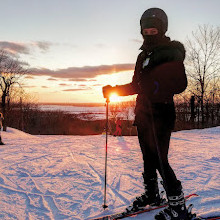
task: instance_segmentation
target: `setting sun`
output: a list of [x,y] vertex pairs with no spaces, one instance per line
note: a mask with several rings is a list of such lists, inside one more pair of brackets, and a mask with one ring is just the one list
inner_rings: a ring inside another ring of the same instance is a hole
[[116,93],[112,93],[110,96],[110,102],[120,102],[121,101],[121,97],[117,95],[119,94]]

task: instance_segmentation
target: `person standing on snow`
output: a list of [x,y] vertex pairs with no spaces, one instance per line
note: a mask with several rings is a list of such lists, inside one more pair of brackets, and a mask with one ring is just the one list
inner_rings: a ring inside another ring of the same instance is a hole
[[118,95],[124,96],[138,94],[136,102],[135,115],[135,121],[134,123],[137,127],[139,142],[143,156],[144,164],[144,170],[143,174],[145,193],[138,197],[129,208],[132,212],[147,205],[157,205],[161,204],[162,200],[159,193],[158,184],[158,179],[156,170],[158,170],[163,180],[163,184],[168,198],[168,207],[156,215],[154,219],[188,219],[188,215],[181,183],[176,176],[168,161],[168,154],[171,132],[174,128],[175,120],[175,109],[173,100],[173,96],[184,91],[187,86],[187,79],[183,62],[185,58],[185,48],[179,41],[171,41],[169,37],[165,36],[168,26],[168,19],[166,14],[162,9],[156,8],[150,8],[144,12],[140,20],[141,32],[144,41],[141,48],[142,52],[138,56],[133,77],[132,82],[128,84],[112,87],[110,85],[103,87],[103,94],[106,99],[113,92],[117,92]]
[[122,123],[120,119],[121,118],[117,118],[115,122],[116,124],[116,130],[113,135],[116,136],[122,136]]

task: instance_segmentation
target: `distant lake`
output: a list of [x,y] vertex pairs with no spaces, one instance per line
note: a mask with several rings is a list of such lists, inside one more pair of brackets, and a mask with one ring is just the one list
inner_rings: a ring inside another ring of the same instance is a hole
[[[43,111],[60,111],[72,114],[77,114],[79,118],[87,120],[105,119],[106,117],[106,109],[105,104],[95,103],[85,103],[87,104],[81,103],[83,104],[39,104],[40,109]],[[129,119],[132,120],[134,119],[133,109],[131,108],[130,107],[129,114]],[[123,111],[118,114],[119,117],[127,119],[127,116],[123,115]],[[109,118],[111,118],[111,113],[109,108]]]
[[105,105],[103,104],[94,104],[94,106],[91,104],[68,104],[40,104],[39,106],[41,110],[46,111],[61,111],[73,114],[79,114],[81,118],[85,117],[87,120],[87,118],[92,119],[104,119],[105,117],[105,111],[106,113]]

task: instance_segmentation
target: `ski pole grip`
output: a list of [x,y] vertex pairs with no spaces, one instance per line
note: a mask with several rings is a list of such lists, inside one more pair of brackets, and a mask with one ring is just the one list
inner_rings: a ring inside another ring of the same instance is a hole
[[106,97],[106,103],[109,103],[110,102],[110,98],[108,97]]

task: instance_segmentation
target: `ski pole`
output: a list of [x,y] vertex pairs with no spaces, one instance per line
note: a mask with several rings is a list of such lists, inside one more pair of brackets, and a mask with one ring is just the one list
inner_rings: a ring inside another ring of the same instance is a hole
[[108,96],[106,99],[106,144],[105,159],[105,179],[104,194],[104,203],[103,208],[105,209],[109,206],[106,203],[106,198],[107,182],[107,156],[108,140],[108,106],[110,101]]

